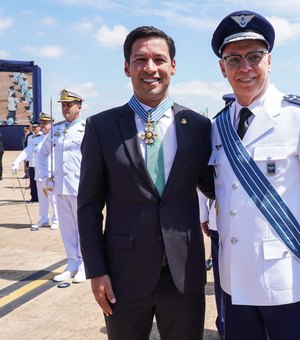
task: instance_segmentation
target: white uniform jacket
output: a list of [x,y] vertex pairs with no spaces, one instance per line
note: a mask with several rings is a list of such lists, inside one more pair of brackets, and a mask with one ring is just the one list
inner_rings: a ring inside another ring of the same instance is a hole
[[[217,204],[217,226],[220,237],[220,244],[219,261],[221,285],[224,291],[232,296],[232,304],[251,305],[274,305],[287,304],[300,301],[300,262],[287,248],[252,202],[235,175],[226,156],[218,131],[217,125],[214,119],[212,130],[212,153],[209,163],[215,166],[215,185]],[[283,95],[271,84],[264,97],[263,104],[259,108],[242,141],[244,145],[258,166],[283,199],[297,220],[300,221],[300,106],[283,100]],[[275,174],[268,174],[267,165],[271,162],[275,167]],[[232,122],[234,116],[235,104],[231,104],[230,111]]]
[[[35,150],[35,157],[34,155],[35,162],[34,160],[35,168],[35,180],[38,180],[42,178],[43,177],[40,172],[41,172],[41,170],[39,166],[38,158],[39,156],[39,152],[42,146],[44,141],[49,133],[47,134],[43,134],[42,137],[43,137],[40,141]],[[51,163],[50,156],[49,154],[48,169],[48,177],[52,176],[51,175]]]
[[41,143],[43,141],[44,137],[42,133],[37,134],[39,135],[34,135],[29,136],[27,145],[18,156],[12,164],[18,167],[19,167],[21,163],[25,160],[29,162],[29,166],[34,168],[36,167],[37,159],[37,153]]
[[81,144],[85,129],[85,121],[81,120],[68,128],[65,121],[56,124],[52,127],[53,133],[49,133],[43,143],[38,156],[38,162],[41,178],[45,178],[48,177],[48,170],[50,159],[49,155],[51,155],[51,135],[53,138],[54,172],[54,179],[55,183],[54,188],[54,193],[57,195],[61,194],[66,195],[77,196],[79,183],[81,159]]
[[207,197],[198,189],[197,190],[199,205],[199,214],[200,222],[202,223],[208,221],[209,223],[209,229],[217,231],[216,220],[215,200],[212,204],[210,208],[209,205],[209,201]]

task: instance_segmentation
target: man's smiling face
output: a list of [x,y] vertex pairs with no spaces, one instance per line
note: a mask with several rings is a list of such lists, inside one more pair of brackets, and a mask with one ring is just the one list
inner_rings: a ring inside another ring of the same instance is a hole
[[157,37],[151,37],[149,38],[145,38],[137,39],[133,44],[129,63],[125,61],[125,74],[131,79],[135,95],[139,101],[151,107],[155,107],[170,95],[168,90],[170,82],[171,76],[175,74],[176,70],[176,64],[175,60],[171,60],[168,45],[164,39]]

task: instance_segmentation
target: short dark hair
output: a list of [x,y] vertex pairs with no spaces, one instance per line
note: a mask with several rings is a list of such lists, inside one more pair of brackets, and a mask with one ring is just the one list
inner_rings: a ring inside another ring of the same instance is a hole
[[174,60],[176,51],[175,44],[173,40],[173,39],[161,30],[152,26],[142,26],[135,29],[128,34],[125,40],[123,47],[124,56],[126,61],[129,63],[132,50],[132,46],[134,42],[138,39],[149,37],[156,37],[161,38],[165,40],[168,46],[171,60]]

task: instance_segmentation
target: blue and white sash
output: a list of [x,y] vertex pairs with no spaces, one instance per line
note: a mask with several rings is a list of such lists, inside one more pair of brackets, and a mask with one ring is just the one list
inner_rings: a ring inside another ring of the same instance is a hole
[[150,121],[158,121],[171,106],[172,108],[173,102],[169,97],[166,99],[164,101],[154,108],[148,111],[146,111],[138,101],[134,95],[133,95],[128,103],[132,110],[137,114],[146,122],[148,121],[148,115],[150,112]]
[[225,152],[235,174],[251,199],[260,211],[275,232],[285,244],[292,253],[300,260],[300,225],[281,197],[272,185],[263,174],[242,143],[231,123],[229,108],[227,108],[216,118],[216,122]]

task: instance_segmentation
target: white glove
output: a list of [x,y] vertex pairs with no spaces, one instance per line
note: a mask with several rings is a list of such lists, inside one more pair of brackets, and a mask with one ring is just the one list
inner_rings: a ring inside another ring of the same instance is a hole
[[43,182],[42,183],[43,190],[49,191],[53,191],[54,187],[54,180],[52,178],[46,177],[39,180]]
[[54,184],[55,186],[54,182],[54,178],[52,177],[48,177],[46,183],[47,190],[51,192],[54,190]]
[[19,166],[13,163],[11,169],[14,174],[18,172],[19,168]]

